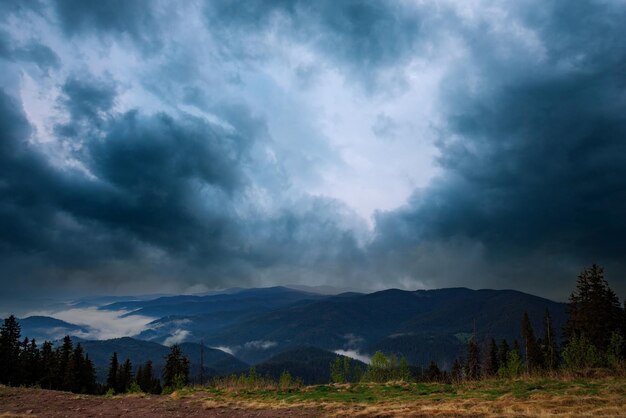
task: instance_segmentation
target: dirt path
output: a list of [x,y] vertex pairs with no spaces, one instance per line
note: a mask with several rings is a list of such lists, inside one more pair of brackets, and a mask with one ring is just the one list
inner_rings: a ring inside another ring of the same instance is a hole
[[315,417],[321,415],[319,411],[308,409],[262,409],[246,410],[230,408],[207,408],[201,400],[192,398],[178,400],[168,396],[128,396],[112,397],[81,395],[77,395],[69,393],[37,389],[15,388],[0,386],[0,417],[133,417],[284,417]]

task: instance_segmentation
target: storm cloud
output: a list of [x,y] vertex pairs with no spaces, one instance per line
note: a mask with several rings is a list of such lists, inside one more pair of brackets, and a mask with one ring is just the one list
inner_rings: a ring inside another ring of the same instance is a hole
[[460,286],[514,288],[563,299],[579,270],[593,262],[604,264],[612,286],[625,292],[626,208],[626,5],[619,1],[469,3],[244,1],[240,2],[139,2],[43,1],[9,4],[0,23],[0,274],[4,282],[18,282],[4,296],[7,300],[37,293],[67,297],[89,293],[200,291],[239,285],[326,284],[365,289]]

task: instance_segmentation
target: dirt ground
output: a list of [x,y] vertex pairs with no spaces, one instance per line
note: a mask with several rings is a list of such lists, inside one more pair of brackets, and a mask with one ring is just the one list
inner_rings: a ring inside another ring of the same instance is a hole
[[314,417],[322,415],[319,411],[308,409],[262,409],[246,410],[234,408],[209,408],[198,398],[175,399],[169,396],[126,396],[112,397],[81,395],[38,389],[16,388],[0,386],[0,417],[142,417],[291,417]]
[[78,395],[69,393],[37,389],[0,387],[0,418],[17,417],[233,417],[384,417],[570,417],[626,417],[626,397],[623,390],[594,395],[538,395],[523,399],[507,396],[490,399],[467,398],[463,399],[427,399],[403,401],[393,400],[370,403],[332,402],[321,400],[312,402],[290,403],[256,401],[232,395],[226,398],[213,398],[209,393],[201,391],[179,396],[175,394],[156,396],[145,395],[101,396]]

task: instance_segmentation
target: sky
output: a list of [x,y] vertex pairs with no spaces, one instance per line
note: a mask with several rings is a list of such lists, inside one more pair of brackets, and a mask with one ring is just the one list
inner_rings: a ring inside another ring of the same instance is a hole
[[259,1],[0,0],[0,305],[105,294],[193,293],[236,286],[325,285],[368,291],[390,288],[413,289],[452,287],[516,289],[560,300],[566,300],[581,269],[595,262],[603,266],[610,285],[623,298],[626,293],[626,2],[621,0],[416,1]]

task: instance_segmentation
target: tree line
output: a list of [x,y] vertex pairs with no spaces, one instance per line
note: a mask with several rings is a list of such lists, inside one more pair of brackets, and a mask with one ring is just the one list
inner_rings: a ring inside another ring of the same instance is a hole
[[[542,322],[542,336],[537,336],[527,313],[521,317],[521,338],[510,343],[505,339],[498,342],[492,338],[479,342],[474,334],[467,342],[465,356],[456,359],[449,370],[441,370],[435,361],[431,362],[427,368],[410,368],[408,374],[406,364],[397,361],[396,355],[385,356],[381,351],[376,353],[362,378],[349,381],[385,381],[396,380],[445,381],[475,380],[484,377],[512,378],[525,374],[532,375],[548,374],[563,371],[578,372],[596,368],[609,368],[614,371],[624,372],[626,368],[626,300],[622,308],[617,296],[604,277],[603,268],[594,264],[579,273],[574,291],[570,295],[567,306],[568,319],[562,333],[563,344],[559,345],[559,337],[553,325],[550,312],[546,309]],[[346,380],[338,373],[340,361],[338,357],[335,363],[331,363],[331,376],[333,381],[340,383]]]
[[[115,351],[111,357],[107,380],[105,385],[97,383],[95,369],[93,363],[85,353],[80,343],[74,344],[69,336],[65,336],[60,344],[55,348],[51,342],[46,341],[39,347],[34,339],[25,338],[21,340],[21,328],[15,316],[10,315],[0,328],[0,384],[12,386],[27,386],[85,394],[140,392],[158,394],[162,392],[161,380],[154,375],[151,360],[139,366],[135,372],[129,358],[120,364]],[[189,361],[183,354],[179,346],[174,344],[170,349],[163,372],[163,385],[170,390],[188,385],[189,380]]]
[[[128,358],[120,365],[116,351],[111,355],[107,377],[106,386],[107,393],[114,394],[133,392],[141,392],[155,394],[161,394],[163,390],[160,379],[154,374],[152,361],[148,360],[143,364],[138,367],[135,373],[133,373],[133,367],[131,362]],[[163,372],[163,385],[169,391],[183,387],[189,383],[189,361],[182,351],[179,345],[173,345],[170,349]]]

